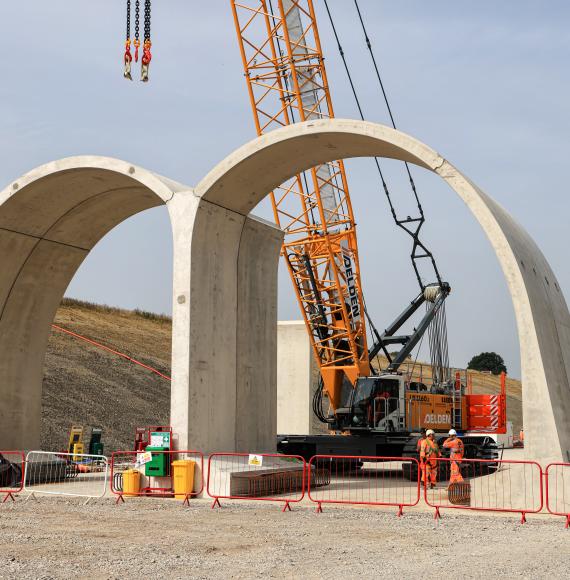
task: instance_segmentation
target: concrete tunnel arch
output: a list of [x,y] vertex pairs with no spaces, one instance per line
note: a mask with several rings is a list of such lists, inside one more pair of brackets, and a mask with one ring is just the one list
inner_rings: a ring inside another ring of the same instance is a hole
[[507,211],[434,150],[409,135],[375,123],[339,119],[304,122],[280,129],[258,138],[235,151],[211,171],[196,188],[195,193],[201,199],[246,216],[267,193],[297,173],[328,161],[356,157],[385,157],[409,162],[438,174],[464,202],[489,239],[505,276],[515,311],[521,354],[526,455],[530,458],[570,460],[570,380],[570,317],[565,299],[550,265],[536,244],[522,226],[513,219]]
[[67,285],[89,251],[106,232],[132,214],[165,203],[172,223],[174,254],[171,422],[178,436],[177,447],[205,451],[266,451],[275,447],[276,407],[277,263],[283,235],[276,227],[250,215],[250,211],[268,192],[298,172],[324,162],[342,158],[378,156],[408,161],[438,174],[462,198],[489,238],[506,278],[515,309],[521,352],[527,455],[532,458],[566,459],[570,445],[570,425],[566,420],[570,411],[570,318],[566,302],[548,262],[525,230],[502,208],[435,151],[410,136],[378,124],[347,120],[325,120],[292,125],[251,141],[223,160],[193,189],[119,160],[96,157],[77,157],[48,164],[30,172],[0,192],[0,388],[0,448],[31,448],[39,443],[42,368],[49,327]]
[[[275,368],[270,365],[276,349],[276,294],[277,262],[283,235],[278,229],[256,218],[243,216],[198,199],[191,188],[124,161],[104,157],[84,156],[64,159],[43,165],[22,176],[0,192],[0,404],[0,449],[26,449],[39,448],[43,367],[50,326],[69,282],[90,251],[103,236],[124,220],[144,210],[161,205],[168,207],[174,244],[173,374],[171,414],[179,413],[180,397],[186,402],[179,449],[188,445],[188,407],[202,418],[215,417],[224,427],[218,430],[215,419],[197,434],[196,448],[233,450],[238,439],[243,446],[260,445],[255,438],[262,423],[252,416],[236,423],[236,400],[240,389],[247,391],[251,383],[276,383]],[[211,318],[206,326],[192,325],[190,312],[191,274],[202,282],[196,286],[208,289],[210,310],[202,303],[197,307]],[[246,334],[255,334],[264,346],[260,351],[238,347],[236,334],[226,329],[238,323]],[[220,406],[215,389],[208,391],[208,381],[233,386],[233,394]],[[219,302],[231,306],[235,315],[226,320],[215,319]],[[225,366],[218,361],[223,358],[243,361],[243,378],[238,379],[234,365]],[[259,304],[251,311],[246,307],[255,288],[259,288]],[[251,256],[255,248],[263,265],[252,268]],[[259,403],[266,408],[273,403],[270,394]],[[192,369],[188,367],[191,353],[198,356]],[[257,372],[254,368],[253,357],[261,363]],[[263,287],[262,279],[273,281]],[[271,431],[271,425],[264,425],[265,432]]]
[[26,449],[39,443],[39,436],[43,366],[50,326],[67,286],[91,249],[112,228],[138,212],[166,203],[181,186],[128,163],[101,157],[75,157],[46,164],[26,174],[3,190],[0,194],[0,327],[0,447],[6,448],[11,442]]

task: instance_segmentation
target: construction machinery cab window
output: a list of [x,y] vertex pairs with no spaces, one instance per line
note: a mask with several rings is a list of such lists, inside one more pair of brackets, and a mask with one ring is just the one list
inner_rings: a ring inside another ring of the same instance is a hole
[[401,382],[399,376],[391,376],[393,377],[377,378],[372,377],[359,380],[355,390],[352,405],[353,416],[352,421],[353,425],[367,427],[375,425],[382,416],[389,414],[392,406],[397,406],[400,395]]

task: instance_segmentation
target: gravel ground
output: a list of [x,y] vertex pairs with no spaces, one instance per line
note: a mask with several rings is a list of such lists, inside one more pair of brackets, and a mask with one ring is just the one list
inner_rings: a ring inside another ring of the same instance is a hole
[[394,510],[326,508],[323,514],[315,514],[314,508],[299,506],[292,512],[282,513],[276,504],[226,502],[222,509],[212,510],[207,500],[195,500],[189,509],[174,500],[133,499],[117,507],[109,497],[84,506],[79,500],[41,497],[37,502],[20,500],[0,507],[0,578],[110,578],[139,577],[162,578],[370,578],[441,578],[446,576],[467,578],[524,577],[568,578],[569,531],[564,529],[564,519],[530,515],[526,525],[520,525],[517,517],[489,517],[457,515],[447,511],[439,523],[434,522],[431,513],[410,511],[401,518],[396,518]]

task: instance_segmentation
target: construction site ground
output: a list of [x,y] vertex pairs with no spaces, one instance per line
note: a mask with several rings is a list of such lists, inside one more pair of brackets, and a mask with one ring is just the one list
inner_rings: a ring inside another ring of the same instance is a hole
[[190,507],[183,507],[180,500],[137,498],[115,507],[112,498],[103,498],[86,505],[80,499],[42,498],[5,504],[0,508],[0,578],[118,578],[122,577],[183,578],[372,578],[441,578],[445,577],[480,578],[506,577],[567,578],[569,530],[565,530],[563,519],[545,516],[529,516],[527,524],[521,525],[516,514],[505,516],[458,515],[447,511],[439,522],[434,521],[432,512],[424,509],[409,510],[399,519],[392,508],[354,508],[326,506],[324,513],[316,514],[312,504],[297,505],[292,512],[281,513],[279,505],[259,502],[224,502],[221,509],[211,510],[209,500],[193,500]]

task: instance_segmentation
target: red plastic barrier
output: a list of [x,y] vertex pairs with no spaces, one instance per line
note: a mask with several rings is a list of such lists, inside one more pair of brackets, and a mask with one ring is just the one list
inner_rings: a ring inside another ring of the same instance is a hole
[[553,515],[565,517],[565,526],[568,530],[570,526],[570,463],[552,463],[547,466],[545,471],[546,487],[546,503],[547,511]]
[[17,451],[0,451],[0,495],[5,495],[1,503],[5,503],[8,499],[15,501],[15,495],[21,492],[24,486],[25,472],[25,456],[23,452]]
[[[192,450],[180,450],[176,451],[156,451],[148,452],[153,461],[146,461],[150,458],[145,452],[129,451],[112,452],[111,461],[110,488],[112,493],[117,495],[116,503],[124,502],[124,496],[166,497],[175,497],[174,491],[173,470],[172,462],[178,460],[191,460],[195,461],[194,476],[194,488],[192,492],[184,494],[183,503],[188,505],[190,498],[200,495],[204,488],[204,479],[203,475],[204,463],[204,457],[201,452]],[[124,480],[125,471],[135,470],[140,473],[140,485],[138,491],[129,490],[125,491]],[[197,476],[199,483],[196,487]]]
[[[311,501],[317,504],[317,512],[322,512],[322,504],[341,504],[398,507],[398,516],[402,516],[404,507],[412,507],[418,504],[420,499],[420,472],[418,460],[411,458],[395,458],[376,456],[344,456],[318,455],[311,458],[308,465],[308,496]],[[324,477],[324,471],[328,476]]]
[[275,454],[221,453],[215,453],[210,456],[208,461],[207,494],[214,499],[212,507],[221,506],[219,499],[271,501],[284,503],[283,510],[292,509],[290,504],[302,501],[305,495],[306,465],[305,459],[299,456]]
[[[542,469],[538,463],[530,461],[464,459],[458,462],[448,458],[438,458],[437,463],[437,485],[432,490],[430,482],[424,484],[424,498],[427,505],[435,508],[434,518],[440,518],[440,508],[496,512],[521,513],[521,523],[526,523],[526,514],[537,513],[541,511],[544,505],[543,496]],[[452,471],[455,462],[460,470],[460,477],[452,482],[448,481]]]

